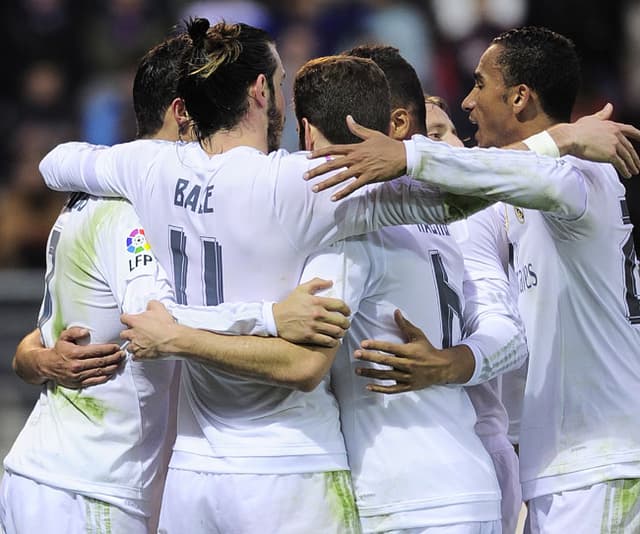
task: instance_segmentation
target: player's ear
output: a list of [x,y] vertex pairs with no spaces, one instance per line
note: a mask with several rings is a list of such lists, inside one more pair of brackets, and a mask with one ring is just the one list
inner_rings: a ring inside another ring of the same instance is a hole
[[404,108],[396,108],[391,112],[389,135],[392,139],[398,140],[402,140],[408,137],[409,133],[411,130],[411,118],[409,112]]
[[519,114],[526,109],[529,104],[530,106],[533,97],[531,89],[525,84],[519,84],[514,87],[510,96],[511,104],[515,115]]
[[260,107],[267,107],[269,100],[269,90],[266,76],[263,74],[259,74],[254,83],[250,86],[249,90],[249,94],[256,102]]
[[310,151],[314,150],[315,143],[314,136],[312,130],[315,130],[306,118],[302,118],[302,124],[304,144],[304,150]]
[[179,136],[181,137],[187,134],[191,124],[191,119],[188,113],[183,98],[175,98],[170,105],[172,112],[173,117],[178,127]]

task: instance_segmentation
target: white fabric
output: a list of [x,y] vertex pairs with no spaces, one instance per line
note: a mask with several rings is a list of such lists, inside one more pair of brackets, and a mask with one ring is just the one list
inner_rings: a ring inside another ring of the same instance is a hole
[[[157,494],[157,475],[161,468],[158,457],[165,438],[170,399],[167,395],[174,371],[174,362],[127,362],[114,378],[101,385],[80,390],[67,389],[52,382],[47,382],[34,409],[4,462],[5,469],[41,483],[95,497],[115,504],[133,513],[149,516],[153,494]],[[139,297],[165,299],[172,294],[166,277],[148,248],[138,220],[130,204],[122,200],[89,198],[76,201],[62,212],[55,224],[48,241],[46,291],[41,310],[39,324],[45,345],[52,348],[62,328],[81,325],[91,331],[91,343],[119,342],[121,309],[137,313],[147,304]],[[129,251],[132,236],[139,238],[135,245],[139,250]]]
[[[482,352],[482,358],[477,358],[477,365],[469,385],[483,383],[508,371],[520,367],[526,359],[528,353],[523,323],[517,310],[516,294],[508,277],[508,255],[504,250],[507,242],[504,230],[496,222],[492,208],[487,208],[463,220],[450,225],[451,231],[461,249],[464,260],[465,274],[463,289],[465,303],[464,312],[465,333],[470,336],[463,340],[474,352]],[[501,410],[498,403],[493,404]]]
[[373,527],[375,532],[387,534],[502,534],[501,526],[499,521],[473,522],[458,523],[439,526],[432,526],[424,528],[406,528],[390,530],[385,530],[384,527],[385,518],[381,516],[378,529]]
[[[624,189],[611,165],[587,162],[568,157],[555,160],[531,154],[523,157],[515,152],[493,149],[462,152],[452,150],[449,156],[433,155],[429,141],[415,137],[406,147],[419,162],[413,169],[415,175],[461,194],[476,193],[522,206],[505,208],[503,221],[514,250],[514,264],[519,293],[518,304],[526,330],[530,353],[520,432],[521,481],[525,500],[542,495],[583,487],[610,479],[640,477],[640,399],[637,394],[637,385],[640,381],[640,361],[638,357],[640,313],[638,265],[631,235],[632,228],[624,199]],[[496,169],[505,163],[522,175],[517,179]],[[495,170],[492,176],[459,172],[476,168]],[[483,154],[474,161],[472,152]]]
[[528,502],[528,510],[524,533],[529,534],[563,534],[576,531],[586,534],[611,534],[640,532],[640,479],[619,479],[597,484],[583,488],[537,497]]
[[129,513],[107,502],[85,497],[79,494],[55,488],[24,477],[6,472],[0,484],[0,532],[4,530],[5,534],[22,534],[34,532],[47,532],[47,534],[149,534],[148,518]]
[[[52,382],[46,384],[34,409],[4,462],[5,469],[39,482],[103,500],[139,515],[157,517],[158,503],[167,460],[166,448],[173,443],[177,383],[174,378],[175,362],[127,362],[114,378],[101,385],[79,390],[66,389]],[[148,299],[157,298],[170,305],[169,297],[173,295],[166,276],[149,247],[139,220],[130,204],[125,201],[76,195],[60,215],[53,228],[48,241],[46,291],[40,314],[40,327],[45,345],[52,347],[62,329],[75,325],[90,329],[92,343],[119,342],[121,311],[135,313],[144,310]],[[241,334],[243,326],[253,332],[262,321],[260,316],[252,319],[246,310],[262,314],[262,303],[207,309],[209,324],[220,330],[235,328]]]
[[530,150],[542,155],[545,155],[556,158],[560,157],[560,153],[558,147],[550,134],[545,130],[533,135],[522,141]]
[[309,259],[301,280],[317,276],[334,280],[334,285],[326,294],[344,299],[353,312],[352,321],[332,369],[332,386],[340,404],[342,428],[347,447],[359,511],[365,532],[377,532],[379,516],[384,516],[384,529],[419,527],[471,521],[489,521],[499,518],[499,490],[491,460],[474,431],[475,413],[464,388],[456,385],[440,386],[394,395],[368,392],[364,387],[369,380],[355,375],[354,368],[363,365],[375,365],[356,361],[351,356],[362,340],[368,338],[403,342],[392,315],[396,308],[401,309],[407,318],[423,330],[434,346],[451,345],[460,342],[462,322],[462,290],[463,264],[460,251],[444,225],[418,225],[386,229],[358,238],[353,238],[337,243]]
[[[386,225],[423,220],[431,222],[448,222],[450,208],[433,189],[405,179],[368,188],[338,203],[329,201],[335,189],[317,195],[302,178],[305,171],[319,162],[309,160],[306,153],[288,155],[283,150],[267,155],[249,147],[238,147],[210,158],[197,143],[183,144],[143,140],[103,150],[80,143],[61,144],[44,159],[40,166],[48,185],[59,189],[88,188],[95,193],[126,196],[133,203],[145,227],[161,264],[172,274],[178,303],[194,305],[261,299],[279,300],[297,284],[306,256],[319,247],[346,236],[358,234]],[[184,465],[192,465],[185,455],[192,454],[203,470],[215,472],[311,472],[347,468],[335,401],[329,393],[326,381],[309,394],[237,378],[187,361],[183,368],[183,393],[179,409],[179,427],[176,448]]]
[[520,432],[521,477],[525,499],[589,485],[612,478],[640,477],[640,400],[635,391],[640,380],[638,296],[638,269],[628,215],[623,211],[624,191],[612,167],[565,158],[574,171],[567,179],[582,183],[585,190],[586,210],[580,218],[568,220],[546,213],[523,210],[523,223],[509,207],[505,213],[510,241],[515,245],[515,268],[519,281],[519,306],[526,326],[531,355],[525,389]]
[[159,534],[250,534],[263,533],[296,534],[315,532],[326,534],[356,534],[360,532],[349,471],[302,474],[273,475],[219,474],[170,469],[166,485],[160,522]]

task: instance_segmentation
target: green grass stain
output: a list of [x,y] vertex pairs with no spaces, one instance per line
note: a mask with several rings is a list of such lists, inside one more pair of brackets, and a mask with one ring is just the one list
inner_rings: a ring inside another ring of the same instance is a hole
[[640,480],[636,479],[624,479],[623,486],[621,492],[621,511],[624,516],[628,515],[631,510],[637,505],[640,498]]
[[625,534],[638,531],[638,509],[640,506],[640,479],[623,479],[621,480],[614,480],[607,483],[608,486],[605,499],[603,519],[601,527],[601,534]]
[[52,319],[52,334],[55,340],[68,325],[63,313],[60,299],[64,298],[73,301],[84,301],[86,296],[91,290],[92,282],[96,275],[98,260],[97,250],[101,227],[118,218],[120,210],[128,204],[121,199],[102,199],[91,215],[80,228],[75,227],[71,236],[68,232],[72,229],[64,229],[56,251],[55,277],[54,278],[55,290],[52,295],[53,314]]
[[361,533],[358,511],[356,505],[351,482],[350,471],[342,471],[333,471],[325,473],[326,480],[329,491],[330,503],[331,508],[345,529],[345,533]]
[[102,423],[107,412],[107,408],[104,402],[100,400],[85,394],[83,390],[73,390],[55,384],[52,390],[53,398],[63,405],[69,405],[75,409],[92,422]]

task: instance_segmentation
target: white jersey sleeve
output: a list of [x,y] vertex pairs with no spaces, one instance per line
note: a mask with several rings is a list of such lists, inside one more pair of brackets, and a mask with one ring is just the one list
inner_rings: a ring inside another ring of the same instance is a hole
[[416,135],[410,140],[405,141],[408,173],[416,179],[430,183],[445,191],[462,195],[476,195],[494,201],[503,201],[517,206],[540,210],[567,219],[579,218],[586,210],[586,190],[583,177],[575,173],[574,168],[563,159],[555,159],[538,155],[530,151],[508,150],[493,148],[460,148],[433,141],[423,136]]
[[452,235],[456,238],[463,254],[465,263],[465,276],[463,282],[463,291],[465,299],[464,315],[465,333],[469,335],[462,342],[470,347],[476,359],[476,370],[467,385],[473,385],[487,381],[507,371],[520,367],[524,362],[528,354],[523,323],[517,310],[517,304],[507,276],[508,244],[504,227],[494,208],[490,207],[450,226]]
[[216,306],[194,306],[180,305],[173,303],[167,306],[170,312],[179,324],[190,327],[225,334],[238,335],[277,336],[277,329],[272,309],[274,302],[263,302],[237,303],[221,303]]
[[[342,188],[340,184],[319,193],[313,193],[311,183],[302,180],[301,175],[307,170],[320,164],[322,160],[308,160],[305,154],[299,153],[281,159],[273,202],[282,230],[294,246],[300,250],[315,250],[342,239],[371,232],[385,227],[416,223],[442,224],[462,218],[470,211],[474,211],[485,205],[484,201],[465,198],[459,202],[450,195],[445,195],[434,186],[405,177],[388,182],[369,185],[336,202],[331,201],[331,196]],[[300,166],[301,158],[304,165]]]
[[135,199],[142,195],[149,185],[146,180],[153,162],[156,151],[173,143],[168,141],[154,140],[139,140],[108,147],[79,142],[71,142],[60,144],[45,156],[41,162],[39,168],[46,184],[49,188],[59,191],[80,191],[99,196],[126,198],[135,204]]
[[[441,192],[436,187],[404,177],[388,183],[371,185],[338,202],[331,201],[330,197],[341,188],[340,184],[322,193],[313,193],[310,184],[301,178],[306,170],[321,163],[321,160],[309,160],[306,153],[290,154],[279,151],[270,155],[265,165],[273,165],[273,187],[271,200],[282,230],[298,250],[313,250],[349,236],[362,234],[388,226],[416,223],[442,224],[457,220],[487,204],[484,200],[464,198],[459,200]],[[57,190],[78,190],[96,195],[125,197],[138,207],[138,202],[146,198],[155,184],[161,159],[156,157],[169,143],[165,141],[139,140],[107,148],[81,143],[65,143],[55,148],[41,161],[40,170],[48,187]],[[179,152],[179,144],[172,144]]]

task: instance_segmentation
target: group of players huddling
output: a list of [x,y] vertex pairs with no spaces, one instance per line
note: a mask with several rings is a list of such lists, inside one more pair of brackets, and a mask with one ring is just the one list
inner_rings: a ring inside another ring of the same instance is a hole
[[[223,534],[390,533],[481,534],[514,532],[523,501],[527,506],[527,533],[640,533],[640,280],[621,176],[639,173],[640,160],[628,138],[640,140],[640,130],[610,121],[611,107],[569,124],[580,76],[577,54],[569,39],[543,28],[517,28],[495,38],[479,60],[474,86],[462,104],[477,129],[478,149],[463,148],[441,100],[425,95],[414,70],[393,47],[362,45],[339,55],[309,60],[294,76],[294,98],[301,152],[278,150],[285,106],[282,87],[285,74],[273,39],[263,29],[196,18],[180,33],[151,49],[140,62],[132,91],[139,139],[109,148],[74,142],[57,146],[39,166],[49,188],[73,192],[49,234],[44,297],[36,329],[19,344],[13,366],[25,381],[42,385],[42,394],[6,459],[0,490],[0,529],[7,533],[218,533]],[[519,420],[519,433],[510,439],[504,401]],[[502,395],[519,373],[526,378],[523,392]]]

